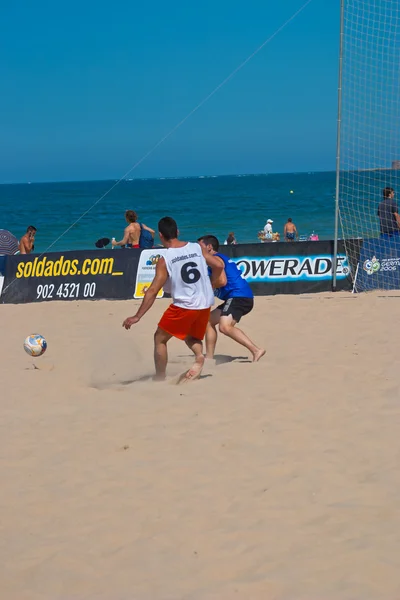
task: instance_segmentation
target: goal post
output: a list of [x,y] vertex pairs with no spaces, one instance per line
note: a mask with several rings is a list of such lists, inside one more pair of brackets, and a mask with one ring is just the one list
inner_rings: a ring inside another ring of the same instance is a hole
[[[340,0],[341,14],[340,25],[339,88],[337,151],[336,170],[335,251],[336,253],[338,238],[342,237],[352,270],[352,274],[355,290],[400,288],[400,235],[397,236],[395,210],[397,205],[400,211],[400,4],[398,0]],[[393,188],[395,196],[388,198],[387,188]],[[385,203],[378,209],[385,191]],[[334,290],[336,281],[333,273]],[[358,267],[357,281],[354,281]]]

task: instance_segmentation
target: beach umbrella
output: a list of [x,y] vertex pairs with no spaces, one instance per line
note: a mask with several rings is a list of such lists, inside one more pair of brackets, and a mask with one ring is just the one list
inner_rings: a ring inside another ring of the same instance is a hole
[[12,255],[16,253],[19,249],[19,243],[16,237],[10,232],[8,230],[0,229],[0,254]]

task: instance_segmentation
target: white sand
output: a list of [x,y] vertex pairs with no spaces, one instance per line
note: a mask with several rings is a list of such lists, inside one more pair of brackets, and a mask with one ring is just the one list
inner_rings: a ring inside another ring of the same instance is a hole
[[[37,305],[1,306],[0,531],[0,600],[259,600],[397,600],[400,596],[400,457],[399,332],[400,293],[353,296],[349,294],[257,298],[255,311],[241,322],[246,332],[269,351],[259,364],[246,363],[247,352],[226,337],[218,342],[217,353],[235,361],[222,363],[200,381],[178,386],[139,380],[152,372],[152,334],[166,301],[160,301],[129,333],[121,328],[122,319],[134,313],[135,302],[42,303]],[[45,335],[49,346],[45,357],[31,360],[22,350],[23,338],[34,331]],[[192,361],[184,343],[173,340],[170,346],[170,375],[177,375]]]

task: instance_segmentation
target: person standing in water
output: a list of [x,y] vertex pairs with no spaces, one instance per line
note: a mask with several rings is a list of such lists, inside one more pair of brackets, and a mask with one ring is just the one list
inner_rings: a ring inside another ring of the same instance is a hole
[[[158,222],[160,240],[168,252],[158,260],[154,280],[146,292],[143,300],[136,314],[124,320],[123,327],[128,330],[142,318],[153,305],[159,291],[167,285],[173,301],[160,320],[154,338],[155,380],[165,380],[168,359],[167,344],[171,337],[175,337],[185,342],[195,356],[195,361],[191,368],[181,377],[179,381],[187,381],[199,379],[204,365],[203,346],[202,342],[206,331],[211,309],[214,303],[213,287],[226,284],[223,265],[213,256],[201,248],[198,243],[185,242],[178,239],[178,229],[175,220],[170,217],[165,217]],[[210,282],[207,265],[212,269],[212,277]]]
[[214,235],[205,235],[198,240],[203,248],[218,261],[219,265],[223,267],[226,277],[226,284],[216,290],[216,296],[224,302],[212,311],[206,333],[206,358],[213,359],[217,340],[217,324],[219,327],[219,331],[245,347],[251,352],[254,362],[258,361],[267,351],[255,345],[253,341],[240,329],[236,326],[242,317],[250,313],[254,306],[254,295],[238,266],[226,256],[219,253],[219,241]]
[[292,218],[288,218],[288,220],[284,227],[284,241],[289,242],[294,242],[297,238],[298,240],[298,234],[297,229],[295,225],[292,221]]

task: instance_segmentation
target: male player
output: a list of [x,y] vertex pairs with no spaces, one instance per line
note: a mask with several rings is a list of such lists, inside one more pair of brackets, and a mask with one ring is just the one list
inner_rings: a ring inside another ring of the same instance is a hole
[[[172,296],[173,302],[162,316],[155,334],[154,356],[156,372],[155,380],[165,380],[168,359],[167,344],[171,337],[184,340],[195,356],[195,363],[182,377],[183,381],[199,379],[204,364],[203,347],[202,341],[206,331],[211,309],[214,303],[214,294],[212,286],[226,285],[223,263],[207,252],[197,243],[184,242],[178,239],[178,231],[176,221],[170,217],[165,217],[158,222],[159,237],[163,245],[167,250],[164,256],[158,260],[154,280],[145,295],[136,315],[125,319],[123,325],[127,330],[137,323],[152,306],[160,289],[167,285]],[[212,277],[210,282],[207,265],[212,269]]]
[[224,268],[227,281],[226,285],[220,286],[216,292],[217,297],[223,300],[223,304],[212,311],[206,333],[206,358],[213,359],[217,340],[217,333],[216,326],[219,325],[219,331],[245,347],[251,352],[254,362],[258,361],[265,354],[265,350],[256,346],[244,332],[236,326],[242,317],[250,312],[254,305],[254,295],[238,266],[226,256],[219,253],[219,241],[214,235],[206,235],[198,240],[201,246],[218,261],[219,265]]

